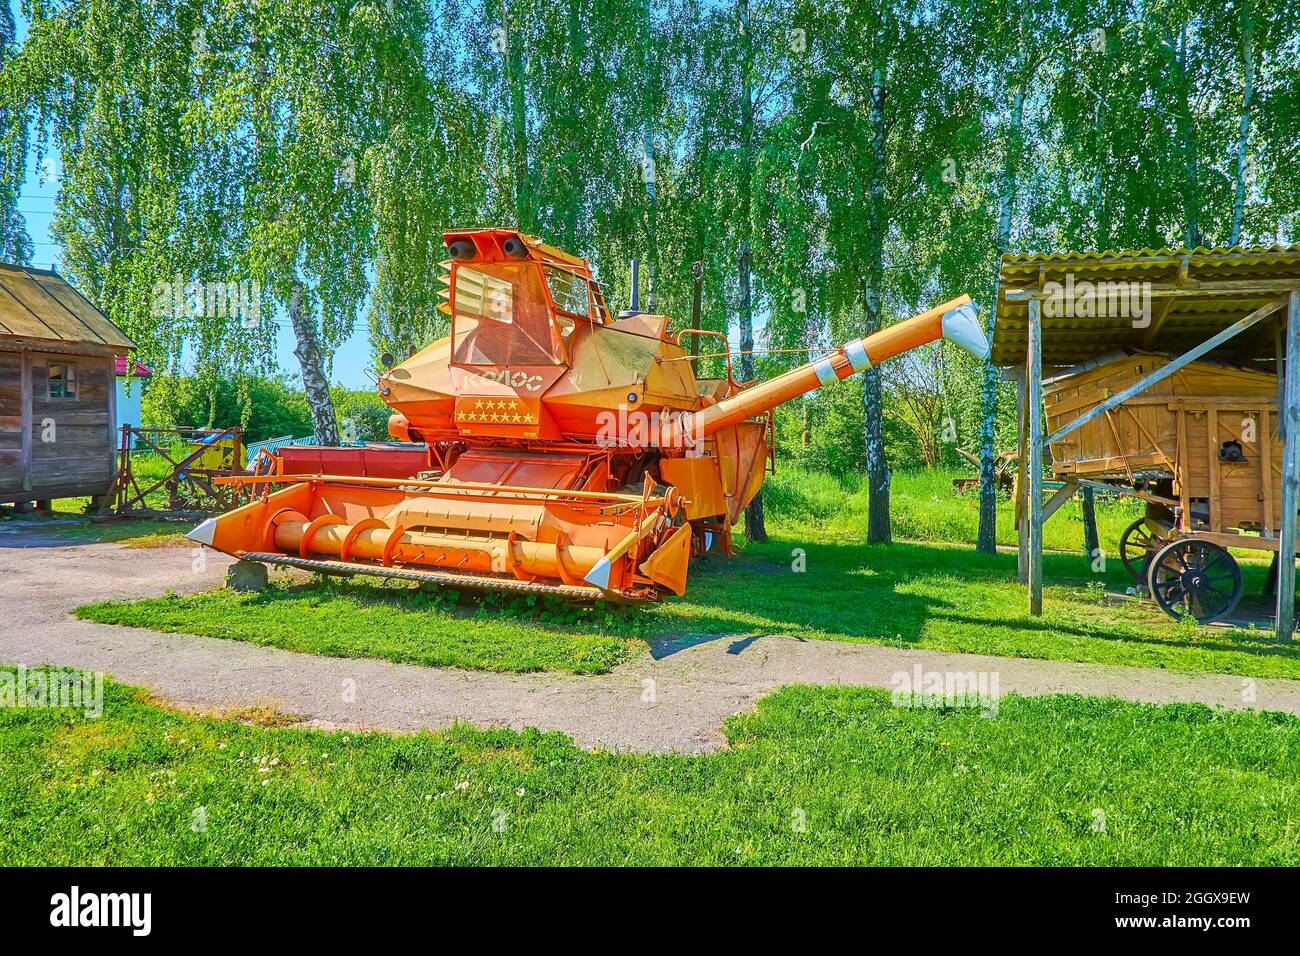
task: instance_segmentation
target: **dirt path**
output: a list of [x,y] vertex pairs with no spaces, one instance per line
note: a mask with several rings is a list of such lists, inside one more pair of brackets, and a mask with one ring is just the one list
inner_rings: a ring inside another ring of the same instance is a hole
[[[271,705],[317,726],[404,731],[442,727],[458,719],[476,724],[563,731],[582,746],[643,751],[701,751],[723,746],[720,722],[785,683],[891,686],[898,671],[995,673],[1000,693],[1110,695],[1145,702],[1192,701],[1238,709],[1254,707],[1300,714],[1300,681],[1177,674],[1156,669],[1015,659],[795,639],[781,636],[714,638],[660,645],[650,654],[603,676],[505,675],[402,665],[382,661],[326,658],[204,637],[165,634],[75,620],[66,612],[88,601],[200,590],[219,583],[229,560],[208,550],[199,568],[192,547],[131,548],[113,544],[67,546],[7,527],[0,534],[0,663],[69,666],[101,671],[189,707],[216,710]],[[1244,701],[1246,687],[1253,689],[1254,702]]]

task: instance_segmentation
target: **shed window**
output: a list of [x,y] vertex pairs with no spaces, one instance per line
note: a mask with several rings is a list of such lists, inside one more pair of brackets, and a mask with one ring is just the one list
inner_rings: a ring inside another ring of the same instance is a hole
[[77,399],[76,365],[64,363],[56,364],[52,363],[48,367],[48,398],[53,399]]

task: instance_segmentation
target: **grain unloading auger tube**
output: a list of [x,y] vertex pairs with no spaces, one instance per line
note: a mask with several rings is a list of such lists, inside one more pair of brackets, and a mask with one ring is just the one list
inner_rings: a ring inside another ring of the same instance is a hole
[[794,398],[877,365],[886,360],[942,338],[952,341],[982,360],[988,357],[989,347],[969,296],[963,295],[864,338],[852,341],[821,358],[751,387],[700,411],[683,417],[677,427],[680,433],[671,439],[685,441],[690,434],[705,437],[742,420],[765,412]]
[[[684,592],[689,558],[699,545],[686,514],[688,501],[674,488],[643,474],[640,487],[606,491],[589,487],[599,473],[600,447],[569,444],[472,447],[460,452],[453,467],[433,480],[319,474],[240,477],[225,481],[252,483],[265,490],[251,503],[199,525],[189,538],[241,559],[335,574],[369,575],[465,587],[552,594],[575,600],[643,601]],[[963,296],[845,346],[815,361],[674,418],[663,455],[682,455],[681,448],[765,413],[784,402],[940,338],[948,338],[983,359],[988,349],[970,298]]]

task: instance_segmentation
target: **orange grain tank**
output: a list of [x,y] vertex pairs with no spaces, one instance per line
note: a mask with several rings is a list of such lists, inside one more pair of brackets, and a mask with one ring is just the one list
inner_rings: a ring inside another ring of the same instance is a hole
[[644,601],[684,592],[690,556],[711,550],[730,554],[731,528],[764,481],[771,452],[773,407],[943,336],[983,357],[988,349],[969,297],[954,299],[768,381],[746,385],[727,378],[696,378],[687,336],[713,334],[690,329],[673,334],[667,316],[630,312],[612,317],[587,262],[510,229],[449,231],[445,311],[451,316],[451,334],[384,372],[377,383],[381,397],[395,410],[388,427],[394,438],[428,445],[428,468],[411,478],[376,477],[371,473],[278,475],[254,502],[199,525],[189,537],[242,559],[332,573],[374,575],[459,586],[550,593],[581,600]]

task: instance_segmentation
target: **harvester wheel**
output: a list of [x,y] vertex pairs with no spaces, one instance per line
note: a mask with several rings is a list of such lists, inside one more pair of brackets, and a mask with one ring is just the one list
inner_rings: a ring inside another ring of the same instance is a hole
[[1189,614],[1202,623],[1218,620],[1230,614],[1240,600],[1242,593],[1242,578],[1239,564],[1226,549],[1213,543],[1193,538],[1183,538],[1167,544],[1152,558],[1148,572],[1148,589],[1163,611],[1177,619]]

